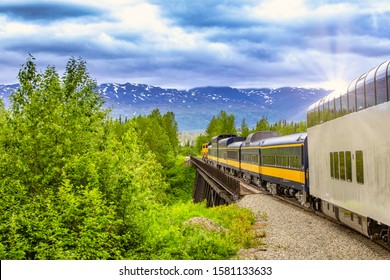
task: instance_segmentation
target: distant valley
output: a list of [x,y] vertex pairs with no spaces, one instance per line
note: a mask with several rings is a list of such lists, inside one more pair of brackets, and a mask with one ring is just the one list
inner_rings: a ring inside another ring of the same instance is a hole
[[[275,89],[267,88],[254,88],[242,89],[227,87],[203,87],[186,90],[168,89],[142,84],[124,83],[126,84],[107,83],[99,85],[99,90],[102,94],[106,102],[104,106],[111,109],[113,117],[130,118],[134,116],[147,114],[157,107],[163,113],[170,111],[174,112],[179,126],[179,131],[205,130],[212,116],[223,110],[230,114],[234,114],[236,118],[236,123],[239,127],[244,117],[249,127],[254,127],[263,115],[271,122],[275,122],[279,120],[296,121],[305,120],[305,114],[307,107],[330,92],[329,90],[314,88],[284,87]],[[0,85],[0,95],[3,99],[5,104],[9,106],[8,98],[12,90],[16,90],[20,85]]]

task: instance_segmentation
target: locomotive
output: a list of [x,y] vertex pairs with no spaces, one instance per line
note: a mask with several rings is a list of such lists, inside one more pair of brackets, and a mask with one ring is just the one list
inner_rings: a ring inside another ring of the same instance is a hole
[[381,239],[390,247],[390,121],[390,59],[361,75],[348,84],[343,90],[335,91],[310,106],[307,110],[307,132],[284,136],[272,131],[255,132],[245,138],[230,134],[219,135],[212,138],[211,142],[203,145],[202,156],[204,160],[225,172],[243,179],[265,189],[274,195],[282,195],[294,197],[303,205],[314,209],[374,239]]

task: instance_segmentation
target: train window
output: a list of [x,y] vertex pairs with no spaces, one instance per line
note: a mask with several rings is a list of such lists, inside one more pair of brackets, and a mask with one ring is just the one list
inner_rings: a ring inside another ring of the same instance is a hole
[[377,97],[376,104],[380,104],[388,101],[387,90],[387,84],[386,75],[388,64],[388,62],[386,62],[379,66],[379,67],[377,71],[375,79],[376,97]]
[[347,114],[348,112],[347,94],[347,91],[343,92],[342,92],[340,99],[341,99],[341,116],[343,116]]
[[319,101],[315,104],[314,113],[314,117],[315,125],[318,125],[320,122],[319,106],[320,101]]
[[335,117],[337,118],[341,116],[341,108],[340,103],[340,99],[339,97],[335,99]]
[[308,128],[312,127],[314,125],[313,116],[313,110],[308,110],[307,115],[307,124]]
[[291,163],[290,167],[292,168],[299,169],[301,168],[300,163],[299,157],[297,156],[291,156],[290,159],[290,165]]
[[318,104],[316,104],[314,115],[315,117],[315,125],[318,125],[320,123],[319,114]]
[[324,113],[323,108],[324,110],[323,106],[324,100],[321,100],[319,104],[318,111],[319,109],[319,122],[320,124],[324,122]]
[[353,80],[355,81],[351,82],[348,88],[348,95],[347,93],[348,99],[348,112],[351,113],[352,113],[356,111],[356,107],[355,90],[356,80]]
[[335,179],[339,179],[339,155],[336,151],[334,154],[334,171]]
[[357,182],[363,184],[364,184],[364,172],[363,155],[363,151],[356,151],[356,172]]
[[333,99],[332,98],[328,96],[324,101],[324,122],[328,121],[330,118],[329,113],[331,109],[331,104],[329,103],[333,102]]
[[345,154],[346,171],[346,179],[348,182],[352,182],[352,166],[351,153],[350,151],[346,151]]
[[334,161],[333,152],[331,152],[330,155],[330,170],[331,178],[334,178]]
[[373,68],[367,75],[365,81],[366,99],[366,107],[370,107],[375,105],[375,85],[374,80],[375,76],[376,68]]
[[238,151],[227,151],[227,158],[229,159],[238,160]]
[[324,113],[324,122],[328,121],[329,119],[329,103],[328,99],[330,98],[326,98],[326,100],[325,100],[323,105],[324,107],[323,111]]
[[313,104],[308,108],[307,119],[307,123],[308,127],[311,127],[317,125],[318,123],[317,118],[318,120],[318,116],[317,103],[319,102],[317,102]]
[[362,75],[357,82],[356,87],[356,100],[357,102],[356,107],[358,111],[364,109],[365,107],[365,83],[364,85],[365,77],[367,75]]
[[334,99],[332,96],[329,101],[329,120],[331,120],[335,118],[335,112]]
[[280,156],[276,156],[276,165],[278,166],[282,166],[282,157]]
[[345,180],[345,153],[343,152],[339,152],[340,169],[340,178],[341,180]]
[[388,61],[387,64],[388,65],[387,70],[387,87],[388,85],[387,92],[387,98],[388,96],[387,100],[390,101],[390,67],[389,65],[390,61]]
[[275,156],[268,156],[264,157],[264,163],[266,163],[268,165],[275,166],[276,163]]

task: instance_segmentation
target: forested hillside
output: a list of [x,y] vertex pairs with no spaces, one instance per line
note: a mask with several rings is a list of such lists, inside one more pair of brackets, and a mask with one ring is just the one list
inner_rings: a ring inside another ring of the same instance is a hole
[[222,134],[235,134],[239,136],[247,137],[251,133],[258,131],[276,131],[283,135],[287,135],[295,133],[302,132],[306,131],[306,122],[302,121],[298,122],[288,122],[284,120],[280,120],[275,123],[270,123],[267,118],[263,116],[259,120],[254,128],[249,128],[244,118],[242,119],[240,127],[236,127],[236,118],[234,114],[229,114],[222,110],[217,116],[213,116],[208,125],[204,133],[197,137],[194,149],[200,154],[202,144],[207,143],[211,141],[212,137]]
[[[34,57],[30,56],[18,74],[20,88],[12,93],[9,108],[0,103],[0,259],[229,259],[240,247],[251,245],[251,226],[253,214],[233,206],[207,209],[204,204],[192,204],[191,198],[194,170],[182,164],[183,159],[178,156],[178,132],[174,114],[170,112],[162,115],[157,108],[149,115],[126,120],[112,120],[109,116],[109,111],[102,109],[103,99],[96,89],[96,82],[90,77],[83,59],[70,58],[62,77],[52,65],[41,72],[37,69]],[[229,230],[222,232],[210,232],[201,227],[185,225],[185,221],[195,216],[201,216],[211,218]]]

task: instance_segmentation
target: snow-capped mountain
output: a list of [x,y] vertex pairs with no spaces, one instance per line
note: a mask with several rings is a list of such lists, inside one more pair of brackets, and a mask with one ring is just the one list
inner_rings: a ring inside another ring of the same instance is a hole
[[[204,87],[187,90],[168,89],[141,84],[124,83],[126,84],[106,83],[98,86],[106,102],[105,107],[110,108],[113,116],[122,118],[148,114],[155,108],[159,108],[162,113],[169,111],[174,112],[181,131],[196,130],[205,130],[211,118],[222,110],[235,115],[238,127],[244,117],[249,127],[254,127],[263,115],[271,122],[283,119],[290,121],[296,121],[305,120],[305,110],[310,105],[330,92],[323,89],[313,89],[286,87],[275,89],[263,88],[240,89],[228,87]],[[0,95],[8,105],[7,97],[12,90],[16,89],[18,85],[0,85]]]
[[206,128],[213,115],[217,115],[221,109],[235,115],[238,127],[244,117],[249,127],[253,127],[264,115],[271,123],[282,119],[293,121],[305,120],[306,107],[331,92],[323,89],[314,89],[285,87],[276,89],[262,88],[239,89],[228,87],[204,87],[187,90],[167,89],[141,84],[118,84],[100,84],[99,88],[106,100],[106,106],[112,106],[113,115],[122,117],[149,113],[155,108],[159,108],[162,113],[174,111],[180,130],[184,131],[191,130],[201,130]]

